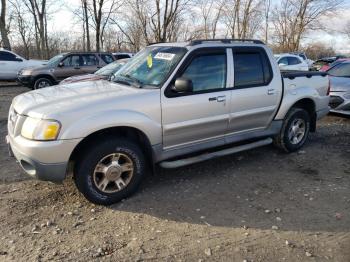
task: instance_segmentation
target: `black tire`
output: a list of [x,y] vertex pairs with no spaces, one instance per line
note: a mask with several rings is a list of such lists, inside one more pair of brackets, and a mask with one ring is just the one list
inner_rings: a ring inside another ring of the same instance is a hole
[[[305,143],[307,139],[310,132],[310,124],[311,122],[309,113],[305,110],[301,108],[292,108],[287,114],[283,123],[282,128],[278,136],[274,137],[274,144],[286,152],[294,152],[300,149]],[[289,133],[292,128],[293,123],[298,120],[300,120],[305,123],[305,131],[303,137],[299,137],[300,141],[293,143],[289,137]]]
[[[91,144],[82,156],[78,162],[75,169],[75,175],[74,177],[75,183],[78,189],[85,197],[85,198],[94,203],[100,205],[110,205],[118,202],[130,196],[136,192],[146,172],[146,164],[144,155],[141,149],[134,143],[125,139],[115,138],[107,138],[95,144]],[[101,159],[113,153],[118,153],[123,154],[129,157],[133,164],[133,174],[130,181],[127,185],[118,192],[108,193],[101,191],[97,186],[94,179],[94,171]]]
[[53,84],[51,80],[47,78],[43,77],[41,78],[39,78],[35,81],[33,89],[40,89],[45,87],[52,86]]

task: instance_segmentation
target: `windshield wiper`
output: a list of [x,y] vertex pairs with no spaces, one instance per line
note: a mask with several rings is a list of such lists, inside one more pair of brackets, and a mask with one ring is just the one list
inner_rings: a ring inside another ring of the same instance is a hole
[[129,74],[125,74],[127,75],[121,75],[121,76],[131,80],[138,85],[133,85],[139,88],[142,88],[143,86],[143,82],[138,79],[134,77]]

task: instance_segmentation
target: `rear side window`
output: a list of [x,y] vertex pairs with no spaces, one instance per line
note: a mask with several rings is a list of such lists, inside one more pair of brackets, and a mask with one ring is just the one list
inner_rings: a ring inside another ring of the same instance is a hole
[[112,63],[114,60],[112,56],[113,55],[104,54],[100,54],[100,58],[107,64]]
[[98,65],[98,60],[96,56],[94,55],[82,55],[82,66],[93,66]]
[[78,66],[82,65],[80,63],[80,56],[78,55],[69,55],[69,56],[65,58],[62,62],[65,67],[69,67]]
[[192,80],[193,84],[193,91],[196,92],[213,90],[225,88],[226,84],[226,53],[221,54],[203,55],[196,56],[191,62],[184,72],[182,76]]
[[288,65],[296,65],[302,63],[301,60],[295,57],[288,57]]
[[251,87],[267,85],[270,81],[272,77],[272,73],[268,59],[263,53],[258,51],[256,52],[234,52],[234,78],[235,78],[234,82],[235,88]]
[[16,56],[11,53],[2,51],[0,51],[0,61],[16,61]]
[[339,64],[330,69],[328,72],[329,75],[339,77],[350,77],[350,63],[343,63]]

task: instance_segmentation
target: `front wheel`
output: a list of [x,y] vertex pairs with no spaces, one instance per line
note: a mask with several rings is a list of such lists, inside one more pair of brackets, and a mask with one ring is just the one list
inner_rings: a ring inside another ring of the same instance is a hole
[[77,164],[75,175],[75,183],[80,192],[90,201],[96,204],[105,205],[110,205],[130,196],[136,191],[141,181],[145,174],[145,159],[143,153],[136,144],[127,140],[113,138],[102,140],[96,145],[86,147],[86,152]]
[[39,89],[51,86],[52,84],[51,80],[47,78],[40,78],[36,80],[34,84],[34,89]]
[[287,152],[294,152],[300,149],[305,143],[308,137],[310,130],[310,117],[309,113],[305,110],[300,108],[292,108],[288,113],[283,123],[282,128],[279,135],[275,137],[274,141],[276,145],[282,149]]

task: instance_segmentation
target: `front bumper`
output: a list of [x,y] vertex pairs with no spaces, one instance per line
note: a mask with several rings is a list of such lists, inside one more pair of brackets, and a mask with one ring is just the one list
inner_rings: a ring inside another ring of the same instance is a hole
[[54,182],[58,183],[63,181],[65,179],[70,155],[76,146],[80,141],[80,139],[43,142],[37,141],[31,141],[21,137],[12,137],[8,135],[5,140],[9,146],[10,154],[12,153],[24,171],[31,177],[41,180]]
[[18,82],[23,85],[29,87],[33,86],[34,82],[32,77],[31,76],[19,75],[17,77],[17,82]]
[[346,115],[350,116],[350,92],[331,92],[330,105],[331,109],[330,112],[335,113]]

